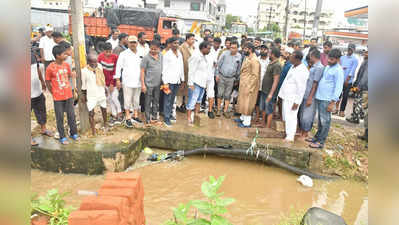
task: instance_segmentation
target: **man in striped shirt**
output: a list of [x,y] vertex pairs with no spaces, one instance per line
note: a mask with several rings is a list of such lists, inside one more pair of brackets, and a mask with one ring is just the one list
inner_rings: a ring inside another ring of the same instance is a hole
[[112,47],[111,43],[104,43],[104,50],[98,57],[98,61],[102,66],[105,79],[107,94],[107,101],[110,106],[111,110],[111,118],[109,122],[111,126],[115,124],[121,124],[123,119],[121,105],[118,99],[119,91],[115,87],[115,82],[114,78],[116,66],[117,61],[118,57],[116,54],[112,54]]

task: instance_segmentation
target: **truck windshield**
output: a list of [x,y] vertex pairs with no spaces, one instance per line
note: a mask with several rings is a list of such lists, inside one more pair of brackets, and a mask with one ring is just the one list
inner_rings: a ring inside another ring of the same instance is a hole
[[172,21],[165,21],[167,20],[163,21],[163,26],[162,24],[163,29],[172,29]]

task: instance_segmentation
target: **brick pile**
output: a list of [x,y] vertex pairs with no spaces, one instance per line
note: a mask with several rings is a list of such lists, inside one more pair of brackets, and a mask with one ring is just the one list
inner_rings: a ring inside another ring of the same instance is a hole
[[110,173],[106,174],[104,183],[101,186],[97,196],[88,196],[83,199],[79,209],[71,213],[68,219],[69,225],[145,225],[144,207],[143,203],[144,197],[144,190],[140,174],[131,172],[127,173],[123,172],[124,173]]

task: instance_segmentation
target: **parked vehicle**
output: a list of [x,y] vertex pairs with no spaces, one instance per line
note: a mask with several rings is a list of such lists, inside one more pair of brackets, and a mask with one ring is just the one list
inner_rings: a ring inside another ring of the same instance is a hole
[[[155,33],[158,33],[161,37],[161,43],[164,44],[168,38],[172,37],[173,24],[177,21],[175,18],[166,17],[163,11],[154,9],[140,8],[131,8],[115,9],[109,8],[111,9],[105,9],[104,17],[100,17],[84,16],[85,33],[92,39],[97,52],[102,52],[102,46],[109,37],[112,29],[116,28],[121,32],[127,33],[129,35],[137,35],[141,32],[145,32],[147,41],[151,41],[153,38]],[[72,33],[71,20],[71,15],[70,18],[69,32]]]

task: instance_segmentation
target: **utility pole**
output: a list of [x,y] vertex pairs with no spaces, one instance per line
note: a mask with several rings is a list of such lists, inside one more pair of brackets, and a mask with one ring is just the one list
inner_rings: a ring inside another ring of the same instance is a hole
[[305,0],[305,10],[304,19],[304,23],[303,38],[303,42],[305,40],[306,30],[306,26],[307,20],[306,22],[307,10],[307,0]]
[[270,6],[269,18],[268,25],[268,30],[271,30],[271,25],[270,27],[271,23],[270,25],[271,20],[272,6]]
[[[74,50],[74,56],[75,66],[77,77],[77,87],[79,99],[81,100],[82,93],[81,88],[82,84],[81,75],[81,68],[86,67],[86,58],[85,53],[86,55],[85,44],[85,38],[83,18],[83,5],[82,0],[71,0],[71,9],[72,35]],[[79,108],[80,132],[85,133],[89,128],[89,114],[86,103],[84,103],[80,100],[79,100],[78,104]]]
[[285,13],[286,13],[284,30],[284,39],[287,43],[288,37],[288,29],[289,13],[289,0],[286,0],[286,4]]
[[323,0],[317,0],[317,3],[315,13],[313,26],[312,31],[312,37],[317,37],[318,33],[318,28],[320,17],[320,16],[322,5]]

